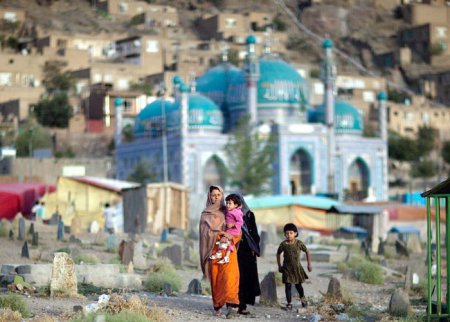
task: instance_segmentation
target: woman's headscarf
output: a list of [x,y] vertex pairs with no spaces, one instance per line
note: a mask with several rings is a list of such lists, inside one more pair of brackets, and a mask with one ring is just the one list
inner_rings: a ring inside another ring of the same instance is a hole
[[[242,233],[243,238],[245,238],[249,247],[258,255],[256,256],[260,256],[259,236],[257,236],[256,227],[256,223],[254,223],[255,227],[248,227],[246,217],[249,215],[248,212],[251,212],[250,209],[246,203],[244,198],[242,194],[238,193],[239,196],[241,201],[242,207],[242,211],[244,219],[243,224],[241,229],[243,234]],[[256,236],[252,236],[250,229],[254,229],[255,231]]]
[[[217,239],[218,233],[223,230],[225,222],[225,215],[226,209],[224,199],[224,190],[219,186],[210,186],[208,190],[206,206],[201,215],[199,227],[199,239],[200,261],[203,274],[210,279],[210,260],[211,252]],[[211,196],[211,189],[218,190],[223,194],[221,200],[215,204],[212,203]]]

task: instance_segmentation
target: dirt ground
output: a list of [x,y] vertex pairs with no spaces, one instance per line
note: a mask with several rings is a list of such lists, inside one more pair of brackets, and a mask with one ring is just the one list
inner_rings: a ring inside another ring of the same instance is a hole
[[[326,293],[330,277],[335,276],[340,280],[344,294],[360,305],[371,307],[372,311],[384,312],[388,309],[389,300],[393,290],[404,283],[402,277],[391,279],[383,285],[371,285],[345,278],[336,270],[336,264],[312,261],[313,271],[309,274],[310,278],[304,285],[305,293],[311,305],[306,309],[301,308],[300,302],[294,297],[294,308],[290,313],[280,308],[286,304],[283,284],[277,288],[279,307],[267,307],[257,304],[249,308],[252,313],[250,317],[239,317],[240,320],[248,318],[259,320],[286,321],[313,321],[322,298],[322,294]],[[210,296],[191,295],[186,293],[189,282],[195,278],[202,279],[201,271],[195,263],[187,263],[177,271],[184,282],[179,293],[169,297],[153,293],[141,291],[136,293],[142,298],[146,300],[149,306],[157,308],[163,312],[170,321],[216,321],[226,317],[212,317],[212,302]],[[41,224],[36,224],[35,229],[40,234],[40,243],[41,259],[34,259],[21,258],[22,241],[11,240],[7,237],[0,237],[0,264],[23,264],[52,262],[53,253],[57,250],[68,246],[69,235],[65,235],[65,241],[56,241],[56,226],[49,226]],[[73,305],[86,305],[96,301],[98,297],[94,295],[77,299],[70,299],[52,298],[33,295],[24,297],[35,318],[49,315],[61,320],[73,311]],[[116,253],[107,252],[104,244],[95,242],[95,235],[86,233],[77,237],[83,242],[80,247],[83,254],[93,255],[102,263],[117,263],[118,257]],[[259,258],[258,266],[260,282],[268,272],[277,270],[275,253],[278,245],[268,245],[264,257]],[[149,245],[159,241],[159,237],[146,234],[138,238],[144,239]],[[183,243],[183,239],[177,235],[169,234],[170,243]],[[385,313],[383,320],[393,320]],[[194,241],[194,253],[197,249],[197,241]],[[157,260],[149,260],[151,265]],[[334,321],[327,318],[321,321]]]

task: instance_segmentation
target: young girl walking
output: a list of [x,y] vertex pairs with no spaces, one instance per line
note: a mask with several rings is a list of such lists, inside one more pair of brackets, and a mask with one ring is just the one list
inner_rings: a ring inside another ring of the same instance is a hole
[[[302,284],[308,277],[303,268],[300,262],[300,256],[302,251],[306,253],[307,265],[308,272],[312,272],[310,257],[310,253],[302,241],[297,239],[298,233],[297,227],[293,223],[289,223],[284,226],[284,235],[286,239],[280,244],[277,253],[277,263],[279,272],[282,273],[282,281],[285,285],[285,290],[287,302],[286,309],[291,311],[292,307],[292,284],[294,284],[300,296],[302,307],[307,307],[307,302],[304,296],[304,292]],[[283,265],[281,265],[281,254],[283,254]]]

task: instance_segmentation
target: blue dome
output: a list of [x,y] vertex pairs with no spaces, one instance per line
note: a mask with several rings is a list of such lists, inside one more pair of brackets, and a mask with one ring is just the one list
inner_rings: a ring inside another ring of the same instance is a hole
[[256,40],[255,36],[251,35],[249,35],[246,39],[246,44],[256,44]]
[[379,100],[385,100],[385,102],[388,98],[388,96],[386,92],[382,91],[378,93],[377,98]]
[[333,41],[331,39],[327,38],[323,41],[322,46],[324,49],[329,48],[333,48]]
[[121,106],[123,105],[123,101],[122,97],[119,96],[115,98],[114,101],[114,106],[117,107]]
[[[362,135],[364,127],[362,116],[362,114],[359,110],[349,103],[344,101],[335,101],[335,130],[337,134],[345,134]],[[308,118],[310,122],[318,122],[325,123],[326,112],[324,104],[318,106],[313,110],[308,112]]]
[[214,101],[218,106],[222,106],[225,100],[228,87],[231,83],[231,81],[235,76],[241,72],[240,69],[228,63],[222,63],[210,69],[196,80],[196,90],[200,92]]
[[172,80],[173,84],[178,85],[182,83],[182,80],[180,76],[179,75],[175,75]]
[[[153,102],[149,104],[136,116],[135,121],[135,126],[134,131],[136,135],[143,134],[147,130],[148,130],[152,121],[159,122],[161,121],[162,109],[163,108],[162,103],[163,99],[158,99]],[[167,116],[168,111],[173,108],[173,102],[166,100],[164,100],[164,109]]]
[[[188,96],[188,124],[190,129],[204,129],[215,130],[221,132],[223,129],[223,117],[220,108],[210,99],[198,93],[190,93]],[[168,127],[175,127],[179,126],[181,118],[180,111],[180,105],[181,101],[177,100],[171,107],[168,113],[168,117],[167,121]]]
[[276,104],[278,107],[280,104],[295,105],[300,105],[305,97],[307,96],[307,84],[306,82],[296,69],[283,60],[271,56],[267,57],[264,57],[259,60],[259,64],[260,78],[258,82],[258,105],[264,104],[265,105]]

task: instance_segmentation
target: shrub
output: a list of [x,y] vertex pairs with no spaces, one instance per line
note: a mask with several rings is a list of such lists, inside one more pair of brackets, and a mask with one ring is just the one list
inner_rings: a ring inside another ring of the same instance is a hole
[[22,320],[22,314],[21,316],[20,312],[14,311],[8,308],[4,309],[0,309],[0,322],[21,322]]
[[150,272],[144,285],[145,289],[154,292],[159,292],[163,290],[164,283],[169,283],[174,291],[179,291],[181,287],[182,281],[178,275],[172,264],[167,260],[161,260],[156,263],[153,267],[152,272]]
[[70,247],[64,247],[62,248],[61,248],[55,251],[56,252],[64,252],[70,255],[71,253],[71,251]]
[[80,254],[74,258],[74,263],[77,264],[82,264],[80,263],[87,264],[96,264],[98,263],[98,259],[93,255],[85,254]]
[[9,233],[6,227],[1,223],[0,224],[0,237],[6,237],[10,234]]
[[86,316],[80,315],[70,321],[75,322],[94,322],[98,320],[97,317],[104,316],[104,320],[101,321],[110,322],[149,322],[150,320],[144,315],[137,313],[129,311],[123,311],[117,314],[107,313],[92,313]]
[[360,273],[359,280],[362,282],[370,284],[383,284],[384,282],[384,277],[382,268],[378,264],[363,260],[360,264],[358,268],[358,270]]
[[7,294],[9,295],[0,296],[0,308],[8,308],[14,311],[16,311],[20,312],[23,317],[27,318],[31,316],[31,313],[26,303],[22,297],[16,294]]

